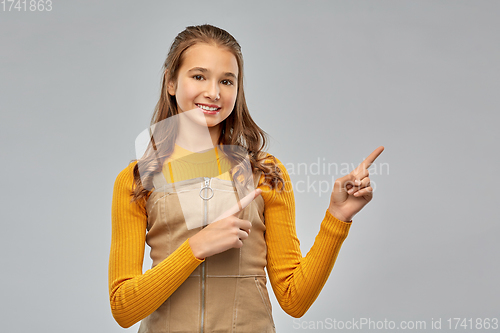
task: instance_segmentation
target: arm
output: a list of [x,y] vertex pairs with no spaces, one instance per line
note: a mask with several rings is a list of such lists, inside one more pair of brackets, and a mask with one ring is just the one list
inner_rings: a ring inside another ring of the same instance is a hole
[[265,201],[266,242],[268,250],[267,259],[267,269],[272,287],[279,303],[285,312],[294,317],[302,317],[318,296],[328,277],[333,267],[341,246],[348,233],[351,223],[340,221],[327,211],[313,245],[306,257],[302,257],[299,241],[296,234],[295,225],[295,203],[290,178],[284,166],[277,160],[279,166],[282,171],[285,186],[282,192],[271,190],[266,186],[261,187],[263,191],[262,195]]
[[112,205],[112,231],[111,248],[109,262],[109,285],[110,303],[113,316],[120,326],[129,327],[146,317],[157,309],[187,278],[202,261],[194,257],[187,240],[168,257],[152,269],[142,273],[147,217],[144,201],[130,202],[133,180],[133,168],[136,163],[132,163],[117,176],[114,186]]

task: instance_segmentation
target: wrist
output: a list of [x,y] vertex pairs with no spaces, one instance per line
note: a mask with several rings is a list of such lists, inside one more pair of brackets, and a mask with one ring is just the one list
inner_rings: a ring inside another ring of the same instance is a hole
[[341,221],[345,222],[349,222],[352,220],[352,216],[346,216],[344,215],[334,208],[333,207],[329,207],[328,210],[332,216]]
[[188,242],[194,257],[199,260],[204,260],[206,256],[205,257],[203,253],[201,250],[198,245],[200,245],[196,242],[197,241],[192,239],[194,238],[188,238]]

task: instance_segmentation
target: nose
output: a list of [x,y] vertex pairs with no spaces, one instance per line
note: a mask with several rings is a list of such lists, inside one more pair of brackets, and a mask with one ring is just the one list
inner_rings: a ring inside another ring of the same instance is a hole
[[205,93],[205,97],[215,101],[219,99],[220,99],[220,91],[219,87],[218,82],[211,82],[207,84],[207,87]]

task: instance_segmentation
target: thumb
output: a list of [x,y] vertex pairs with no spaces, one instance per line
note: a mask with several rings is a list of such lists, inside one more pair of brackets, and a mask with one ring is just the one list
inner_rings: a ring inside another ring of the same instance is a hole
[[335,180],[333,192],[339,193],[342,192],[346,192],[354,185],[355,177],[351,174],[349,174],[345,176],[337,179],[338,180]]

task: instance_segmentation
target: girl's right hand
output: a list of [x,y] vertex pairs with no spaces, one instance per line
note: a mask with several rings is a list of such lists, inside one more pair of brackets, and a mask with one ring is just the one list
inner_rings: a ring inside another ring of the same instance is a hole
[[248,238],[252,225],[250,221],[240,219],[236,216],[256,198],[262,193],[262,189],[256,189],[242,199],[239,204],[232,207],[213,222],[201,230],[188,240],[194,256],[201,259],[223,252],[231,248],[242,248],[244,239]]

